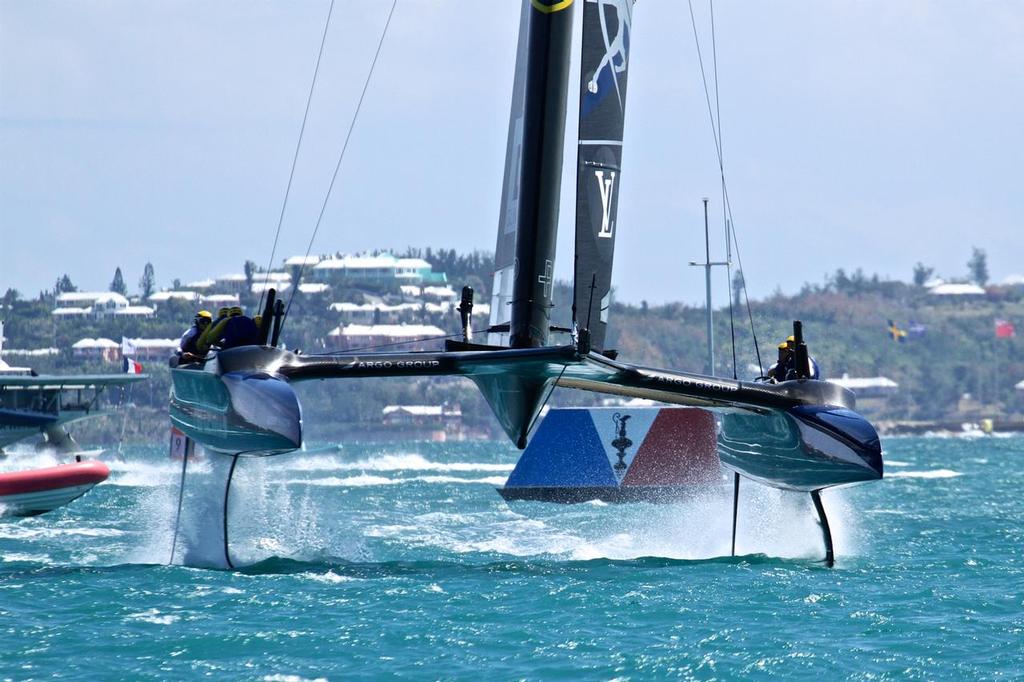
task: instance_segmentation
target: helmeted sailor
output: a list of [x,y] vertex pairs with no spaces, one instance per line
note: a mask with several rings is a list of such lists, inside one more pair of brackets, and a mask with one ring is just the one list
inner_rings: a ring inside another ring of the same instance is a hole
[[259,329],[254,320],[245,315],[240,307],[233,307],[228,318],[223,325],[223,330],[216,336],[219,346],[224,349],[258,344],[260,337]]
[[210,312],[206,310],[200,310],[194,317],[192,326],[184,333],[179,344],[178,355],[188,354],[197,355],[197,343],[200,337],[212,322],[212,316]]
[[231,308],[223,307],[218,310],[217,318],[211,322],[197,340],[196,345],[198,354],[205,355],[216,341],[219,337],[219,334],[228,318]]
[[795,369],[795,337],[791,336],[786,340],[778,345],[778,358],[776,363],[769,368],[767,375],[769,379],[775,382],[781,382],[787,380],[790,371]]
[[[768,370],[767,378],[776,383],[798,378],[796,363],[796,341],[794,336],[789,336],[786,341],[778,345],[778,361]],[[813,357],[808,357],[809,373],[808,379],[820,379],[819,366]]]

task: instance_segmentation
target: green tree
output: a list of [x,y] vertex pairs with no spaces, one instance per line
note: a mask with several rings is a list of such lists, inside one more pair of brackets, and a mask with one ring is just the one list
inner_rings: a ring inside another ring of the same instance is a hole
[[742,303],[742,295],[745,288],[745,281],[741,270],[737,269],[732,278],[732,289],[733,303],[734,307],[740,307]]
[[67,274],[65,274],[58,278],[55,284],[54,293],[57,295],[68,292],[74,292],[78,290],[76,286],[72,282],[70,278]]
[[977,247],[972,247],[972,255],[967,265],[969,270],[971,280],[980,286],[985,286],[989,278],[987,263],[987,256],[985,251]]
[[113,279],[109,287],[110,291],[126,296],[128,292],[120,267],[116,267]]
[[156,287],[154,269],[152,263],[147,262],[144,268],[143,274],[139,282],[140,291],[143,299],[148,299],[154,292]]
[[913,272],[913,284],[918,287],[923,287],[926,282],[931,278],[934,272],[934,268],[928,267],[919,261],[914,267]]
[[244,272],[246,280],[246,290],[251,292],[257,268],[256,264],[250,260],[246,260],[244,264]]

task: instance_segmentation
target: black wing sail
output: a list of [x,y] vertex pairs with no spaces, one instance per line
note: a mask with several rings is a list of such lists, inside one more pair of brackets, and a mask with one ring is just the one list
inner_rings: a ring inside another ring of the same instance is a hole
[[584,4],[581,56],[580,100],[576,219],[575,319],[580,329],[589,329],[591,347],[597,351],[604,348],[611,294],[611,279],[617,224],[617,208],[621,175],[622,145],[633,0],[587,0]]
[[[505,184],[497,250],[495,283],[499,296],[493,297],[492,320],[509,320],[508,344],[497,344],[492,334],[490,344],[522,348],[546,346],[548,342],[552,302],[553,273],[558,215],[567,93],[572,36],[573,0],[523,0],[523,6],[508,146],[510,156],[506,163]],[[506,304],[503,286],[507,278],[511,278],[511,295]],[[515,243],[510,268],[508,262],[508,245]]]
[[491,291],[488,345],[509,347],[509,333],[517,232],[519,217],[519,207],[525,110],[526,77],[530,3],[523,3],[521,13],[505,162],[505,167],[495,252],[495,267]]

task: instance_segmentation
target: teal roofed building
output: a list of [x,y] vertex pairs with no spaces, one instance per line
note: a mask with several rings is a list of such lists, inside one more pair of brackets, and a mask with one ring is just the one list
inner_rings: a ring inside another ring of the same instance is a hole
[[310,280],[327,284],[385,286],[443,284],[447,282],[445,273],[434,272],[430,263],[420,258],[399,258],[389,253],[375,255],[348,255],[320,260],[311,270]]

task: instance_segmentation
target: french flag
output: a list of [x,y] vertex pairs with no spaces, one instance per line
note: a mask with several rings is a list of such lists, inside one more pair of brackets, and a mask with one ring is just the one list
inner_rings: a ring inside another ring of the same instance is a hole
[[141,374],[143,371],[143,365],[131,358],[125,357],[123,360],[123,372],[129,374]]

